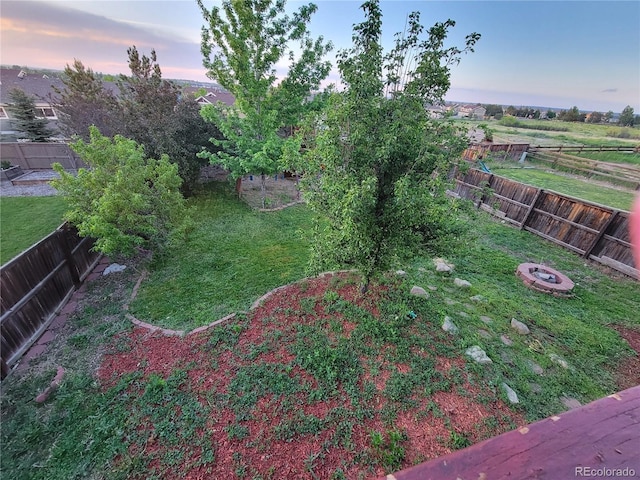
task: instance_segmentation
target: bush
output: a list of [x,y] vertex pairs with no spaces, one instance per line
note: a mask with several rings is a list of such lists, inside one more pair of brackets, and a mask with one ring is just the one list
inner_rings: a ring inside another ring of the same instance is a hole
[[102,136],[96,127],[90,127],[90,143],[80,140],[70,146],[92,168],[79,170],[77,177],[65,172],[59,163],[54,164],[54,170],[62,177],[52,182],[53,186],[64,194],[71,208],[64,217],[77,227],[81,236],[89,236],[96,239],[95,249],[105,254],[116,254],[131,255],[137,248],[159,250],[168,243],[185,223],[186,214],[184,200],[179,190],[181,183],[177,165],[171,163],[165,154],[159,160],[145,158],[143,147],[134,141],[117,135],[112,139]]

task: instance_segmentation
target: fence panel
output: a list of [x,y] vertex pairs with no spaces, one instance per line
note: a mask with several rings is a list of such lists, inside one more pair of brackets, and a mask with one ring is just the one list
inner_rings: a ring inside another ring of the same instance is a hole
[[27,170],[46,170],[51,169],[51,165],[56,162],[60,163],[66,170],[72,170],[87,166],[81,159],[67,144],[60,143],[18,142],[8,142],[6,143],[0,143],[0,158],[10,162],[15,166],[19,166]]
[[2,294],[0,301],[0,341],[3,378],[10,368],[20,357],[40,336],[80,283],[91,272],[100,255],[91,251],[93,240],[79,237],[74,229],[64,224],[39,242],[0,268],[0,287]]
[[455,192],[463,198],[471,199],[477,206],[528,231],[635,278],[640,279],[640,271],[634,263],[628,231],[628,213],[577,199],[568,196],[534,187],[478,170],[472,169],[465,174],[457,173],[455,177],[456,185]]

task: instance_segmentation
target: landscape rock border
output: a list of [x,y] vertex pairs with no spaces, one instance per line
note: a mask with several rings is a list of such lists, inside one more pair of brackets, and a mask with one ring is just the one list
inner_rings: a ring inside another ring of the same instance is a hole
[[[130,303],[136,298],[141,283],[146,279],[148,272],[144,270],[138,279],[133,289],[128,303],[123,306],[127,317],[135,326],[149,330],[152,333],[159,332],[166,336],[181,336],[196,334],[203,332],[213,327],[236,317],[237,313],[232,313],[209,324],[198,327],[190,331],[166,329],[140,320],[128,312]],[[328,276],[332,276],[344,273],[353,273],[357,270],[349,269],[351,270],[343,270],[323,272],[313,277],[306,277],[284,285],[282,285],[273,289],[254,301],[248,311],[252,311],[256,309],[265,301],[270,297],[279,291],[288,287],[317,278],[323,278]]]

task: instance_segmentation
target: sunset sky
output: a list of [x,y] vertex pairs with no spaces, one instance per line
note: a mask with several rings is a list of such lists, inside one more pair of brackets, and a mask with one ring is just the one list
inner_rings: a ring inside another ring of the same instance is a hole
[[[389,49],[394,32],[402,31],[408,13],[417,9],[425,26],[451,18],[457,22],[449,37],[450,45],[462,45],[466,34],[478,31],[482,36],[475,53],[465,56],[459,66],[453,68],[451,89],[446,99],[469,102],[496,103],[518,106],[578,107],[583,110],[620,111],[628,104],[640,113],[640,2],[634,1],[449,1],[387,1],[381,3],[383,14],[383,43]],[[0,64],[60,69],[78,59],[98,73],[128,73],[126,49],[134,44],[145,55],[155,48],[164,78],[208,80],[202,64],[199,41],[203,20],[195,0],[63,1],[1,0]],[[335,0],[319,0],[310,28],[314,36],[321,35],[335,44],[330,60],[337,51],[350,45],[353,24],[363,20],[359,1]],[[302,2],[289,2],[287,8],[294,11]],[[336,63],[329,81],[338,81]],[[208,7],[220,2],[204,0]]]

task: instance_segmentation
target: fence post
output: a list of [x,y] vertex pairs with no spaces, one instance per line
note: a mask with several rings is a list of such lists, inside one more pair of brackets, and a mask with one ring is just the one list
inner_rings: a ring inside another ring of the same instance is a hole
[[71,249],[67,241],[67,234],[69,230],[69,224],[65,223],[62,230],[59,230],[58,238],[59,238],[61,247],[69,270],[71,275],[72,280],[76,288],[80,287],[81,283],[77,267],[74,261]]
[[527,223],[539,200],[539,199],[544,191],[541,187],[536,193],[536,194],[533,199],[531,204],[528,209],[523,220],[520,225],[520,230],[524,229]]
[[592,252],[604,236],[609,227],[617,217],[620,211],[616,210],[615,209],[598,233],[591,244],[585,251],[583,255],[584,257],[588,258]]

